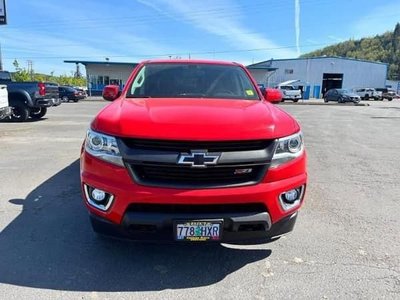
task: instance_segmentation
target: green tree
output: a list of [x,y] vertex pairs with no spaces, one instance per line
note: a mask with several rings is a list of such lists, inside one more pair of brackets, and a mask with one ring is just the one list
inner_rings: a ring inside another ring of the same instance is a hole
[[[33,73],[33,81],[50,82],[56,83],[62,85],[82,86],[86,86],[86,79],[81,77],[82,78],[77,78],[73,76],[73,71],[71,76],[65,74],[58,76],[54,76],[54,70],[49,75],[36,73]],[[12,74],[13,80],[21,82],[27,81],[31,81],[31,74],[24,68],[20,67],[19,61],[15,59],[13,63],[15,70]]]
[[397,23],[393,32],[388,32],[372,37],[368,37],[357,40],[351,40],[332,45],[303,55],[300,57],[305,57],[332,56],[337,56],[383,62],[389,65],[388,75],[389,79],[400,80],[400,23]]
[[29,81],[30,79],[30,75],[28,71],[24,68],[21,68],[18,61],[15,59],[13,63],[14,68],[15,66],[15,71],[16,72],[12,73],[13,80],[18,81]]

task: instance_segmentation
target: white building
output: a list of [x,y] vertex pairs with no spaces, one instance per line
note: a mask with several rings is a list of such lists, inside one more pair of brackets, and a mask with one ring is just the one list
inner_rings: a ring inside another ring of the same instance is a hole
[[312,98],[320,98],[321,94],[332,88],[345,88],[350,89],[366,87],[371,87],[376,88],[381,87],[385,87],[388,69],[388,65],[384,63],[353,59],[338,57],[316,57],[314,58],[282,59],[264,61],[247,66],[247,67],[258,83],[266,86],[273,87],[282,82],[290,80],[299,80],[298,84],[303,91],[303,96],[305,99]]
[[133,69],[139,64],[135,63],[116,62],[104,61],[78,61],[66,60],[65,63],[81,64],[85,66],[86,70],[87,84],[87,88],[90,95],[101,95],[103,89],[105,85],[113,84],[118,85],[122,89],[126,82]]

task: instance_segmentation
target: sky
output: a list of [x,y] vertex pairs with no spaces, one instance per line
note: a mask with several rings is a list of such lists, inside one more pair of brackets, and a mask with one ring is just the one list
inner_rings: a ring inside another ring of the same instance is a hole
[[0,25],[0,39],[4,69],[14,71],[13,62],[16,58],[22,67],[27,67],[28,61],[32,61],[34,70],[38,72],[70,75],[76,66],[62,62],[66,60],[111,61],[118,62],[138,62],[146,59],[163,58],[186,58],[226,60],[249,64],[275,58],[294,58],[311,51],[352,38],[355,39],[370,36],[394,29],[395,24],[400,21],[400,1],[356,0],[177,0],[121,0],[117,1],[81,0],[6,0],[7,14],[7,25]]

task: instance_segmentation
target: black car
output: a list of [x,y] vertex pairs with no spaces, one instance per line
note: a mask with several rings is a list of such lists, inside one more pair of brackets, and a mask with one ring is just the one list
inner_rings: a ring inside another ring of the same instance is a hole
[[351,102],[355,103],[359,103],[361,99],[360,96],[352,92],[345,89],[329,89],[324,96],[324,100],[325,102],[332,101],[336,101],[339,103]]
[[78,101],[83,99],[86,97],[84,93],[72,87],[66,86],[60,86],[59,89],[59,96],[61,100],[65,102],[69,102],[71,100],[75,102],[79,102]]

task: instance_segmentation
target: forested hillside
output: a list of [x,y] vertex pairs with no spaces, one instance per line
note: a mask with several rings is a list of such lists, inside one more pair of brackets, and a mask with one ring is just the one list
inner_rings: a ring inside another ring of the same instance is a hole
[[400,23],[397,23],[393,32],[387,32],[383,34],[374,36],[374,37],[363,38],[359,40],[351,40],[343,42],[317,50],[303,55],[300,57],[313,57],[326,55],[327,56],[339,56],[351,58],[361,59],[384,62],[389,64],[389,79],[396,80],[400,80]]

